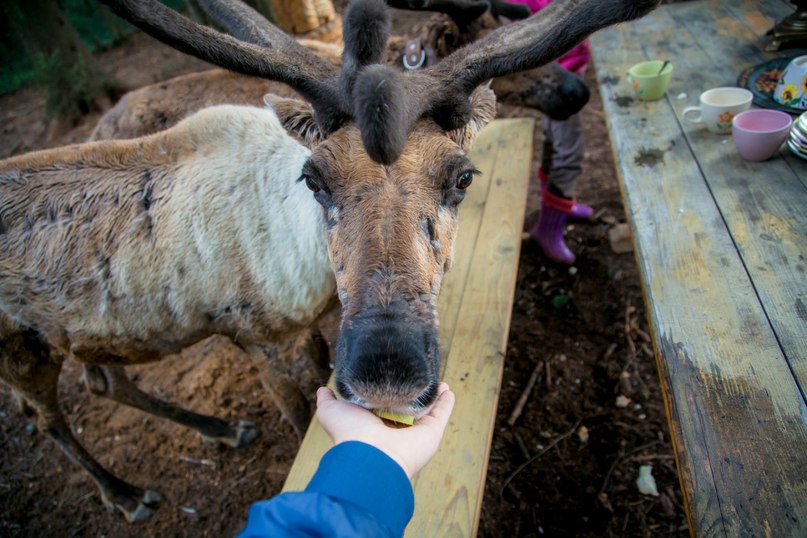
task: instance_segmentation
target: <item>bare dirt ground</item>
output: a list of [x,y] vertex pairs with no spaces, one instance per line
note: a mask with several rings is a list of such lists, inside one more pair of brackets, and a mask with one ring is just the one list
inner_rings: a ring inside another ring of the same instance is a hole
[[[609,244],[608,231],[625,220],[599,95],[591,68],[587,80],[594,94],[584,113],[587,142],[585,171],[579,185],[580,199],[595,206],[595,219],[570,226],[567,239],[579,256],[573,271],[549,262],[532,243],[523,244],[512,322],[479,532],[482,537],[550,536],[633,537],[688,536],[667,423],[633,254],[614,252]],[[152,520],[131,526],[118,514],[105,512],[94,484],[18,412],[7,387],[0,386],[0,535],[9,537],[84,536],[231,536],[242,527],[250,502],[279,493],[299,444],[290,426],[282,420],[257,380],[257,370],[226,340],[213,337],[165,361],[128,369],[140,386],[155,395],[200,412],[253,420],[263,433],[252,445],[238,450],[209,448],[193,431],[89,395],[80,381],[80,366],[67,364],[60,385],[62,406],[80,441],[107,469],[137,485],[161,491],[166,500]],[[42,120],[44,98],[34,90],[26,89],[0,97],[0,157],[86,139],[100,114],[90,115],[68,132],[52,131]],[[131,88],[206,67],[203,63],[174,52],[137,33],[125,45],[99,55],[105,67]],[[635,483],[640,465],[652,465],[660,496],[641,495]],[[507,423],[533,372],[538,379],[513,427]],[[530,191],[525,229],[530,226],[539,202],[537,184]],[[500,116],[541,116],[536,111],[500,107]],[[396,28],[401,33],[418,18],[396,17]],[[540,160],[542,133],[536,129],[534,170]],[[318,380],[309,379],[312,397]]]

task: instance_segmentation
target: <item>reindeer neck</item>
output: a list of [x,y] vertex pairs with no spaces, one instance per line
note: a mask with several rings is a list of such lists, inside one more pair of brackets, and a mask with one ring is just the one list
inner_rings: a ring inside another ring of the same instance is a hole
[[195,150],[201,158],[187,163],[189,176],[208,176],[207,187],[213,191],[200,196],[192,193],[176,198],[206,205],[217,204],[222,207],[216,214],[227,215],[226,222],[209,223],[212,229],[192,231],[198,237],[202,234],[221,249],[238,252],[237,263],[243,267],[238,273],[251,275],[252,285],[260,287],[294,317],[310,316],[312,306],[323,304],[336,292],[333,273],[328,257],[323,210],[303,182],[298,181],[303,165],[310,155],[310,151],[290,137],[280,125],[274,113],[270,110],[247,107],[225,106],[207,110],[213,112],[209,118],[202,117],[200,123],[209,122],[210,128],[194,128]]

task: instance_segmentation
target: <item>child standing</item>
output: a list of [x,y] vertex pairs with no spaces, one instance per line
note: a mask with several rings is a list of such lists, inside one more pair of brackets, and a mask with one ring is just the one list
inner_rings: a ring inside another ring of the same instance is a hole
[[[565,242],[564,233],[568,218],[586,219],[590,217],[593,211],[590,206],[576,203],[576,183],[581,173],[584,154],[584,142],[580,114],[573,115],[566,120],[553,120],[544,115],[543,121],[544,141],[541,166],[538,172],[538,177],[541,183],[541,205],[539,217],[531,228],[530,234],[539,244],[546,255],[558,263],[573,264],[576,257]],[[587,39],[557,60],[561,66],[581,76],[585,73],[590,57],[590,49]],[[511,2],[527,5],[533,14],[547,6],[553,0],[510,0]]]

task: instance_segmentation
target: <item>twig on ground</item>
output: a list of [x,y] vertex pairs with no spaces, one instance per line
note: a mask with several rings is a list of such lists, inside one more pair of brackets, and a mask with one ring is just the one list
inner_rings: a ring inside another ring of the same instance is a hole
[[624,331],[626,335],[630,335],[631,329],[631,315],[635,310],[633,306],[629,303],[626,304],[624,319]]
[[271,470],[267,471],[262,469],[257,469],[245,475],[238,479],[234,485],[234,487],[240,486],[243,483],[257,474],[261,472],[272,472]]
[[516,432],[514,432],[514,437],[519,448],[525,460],[530,458],[530,454],[524,442],[522,437]]
[[553,448],[563,440],[574,434],[583,420],[579,418],[572,428],[568,431],[555,439],[545,447],[518,467],[514,472],[510,474],[504,482],[500,491],[500,498],[503,494],[505,489],[517,474],[544,454]]
[[622,454],[618,455],[614,461],[606,474],[599,492],[604,492],[606,488],[608,482],[613,472],[618,464],[623,460],[646,449],[659,443],[659,441],[654,441],[640,446],[632,450]]
[[650,454],[648,455],[643,455],[633,456],[629,458],[626,458],[626,461],[640,461],[663,460],[674,460],[674,455],[670,454]]
[[539,361],[535,366],[528,381],[526,386],[522,392],[507,422],[509,426],[513,426],[522,413],[525,405],[534,387],[540,370],[542,366],[542,362]]
[[607,208],[601,208],[595,212],[591,217],[590,220],[594,222],[599,222],[600,218],[607,212]]
[[590,109],[587,109],[587,113],[589,113],[601,119],[605,119],[605,114],[603,111],[596,109],[592,108],[588,108]]
[[636,327],[635,331],[640,338],[646,343],[650,343],[651,342],[651,338],[649,334],[640,328]]
[[635,361],[636,357],[636,346],[631,337],[629,333],[626,336],[626,340],[628,345],[629,351],[629,355],[628,360],[626,364],[625,371]]
[[208,459],[195,459],[184,455],[180,455],[179,459],[184,462],[199,465],[205,466],[213,469],[217,469],[217,465],[215,461]]

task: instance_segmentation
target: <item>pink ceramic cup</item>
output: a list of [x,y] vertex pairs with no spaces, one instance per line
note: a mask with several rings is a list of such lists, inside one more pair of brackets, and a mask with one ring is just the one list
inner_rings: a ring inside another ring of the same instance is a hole
[[732,123],[732,135],[738,151],[743,158],[750,161],[763,161],[769,159],[777,152],[788,136],[793,120],[788,113],[776,110],[766,109],[752,109],[743,112],[734,117]]

